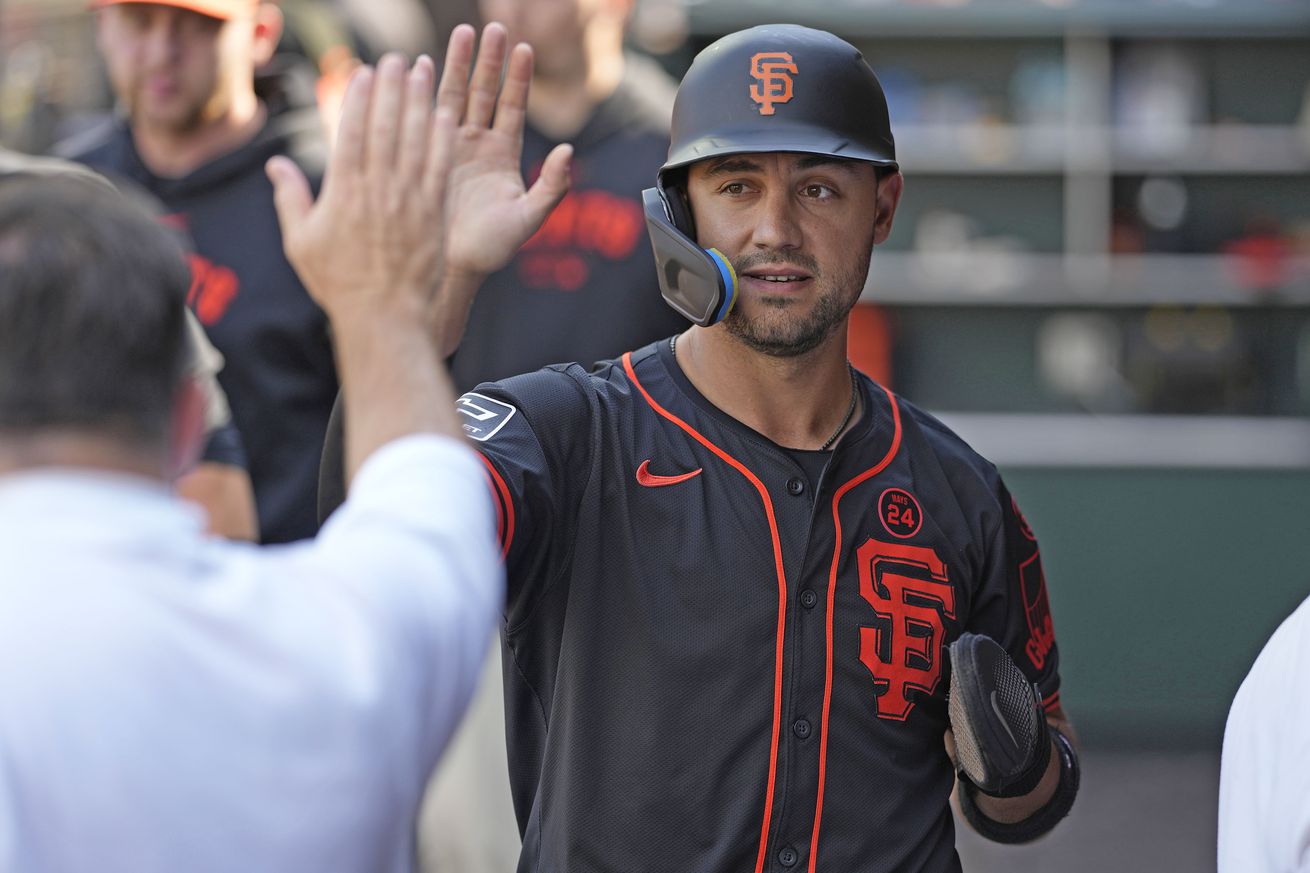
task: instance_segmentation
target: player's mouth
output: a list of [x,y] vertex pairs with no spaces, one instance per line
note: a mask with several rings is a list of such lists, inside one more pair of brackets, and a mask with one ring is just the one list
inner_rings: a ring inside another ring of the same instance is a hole
[[171,100],[181,91],[181,83],[176,77],[156,74],[147,77],[143,83],[142,90],[149,99],[156,100]]
[[744,271],[741,275],[763,290],[772,291],[797,291],[813,278],[810,274],[790,268],[770,268]]

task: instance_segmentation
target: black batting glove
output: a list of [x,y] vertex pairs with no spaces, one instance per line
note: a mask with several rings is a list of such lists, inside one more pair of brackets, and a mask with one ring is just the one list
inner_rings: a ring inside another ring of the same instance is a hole
[[1051,752],[1051,738],[1038,692],[1005,650],[990,637],[964,632],[948,649],[952,669],[947,713],[954,736],[960,777],[984,793],[995,797],[1015,797],[1030,793],[1040,781],[1047,768]]

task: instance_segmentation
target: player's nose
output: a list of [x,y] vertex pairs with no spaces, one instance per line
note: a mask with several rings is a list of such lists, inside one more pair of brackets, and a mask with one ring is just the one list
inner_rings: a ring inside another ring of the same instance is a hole
[[759,198],[756,208],[752,214],[753,221],[751,241],[754,248],[762,250],[772,249],[779,250],[800,248],[803,238],[796,202],[785,188],[773,185]]

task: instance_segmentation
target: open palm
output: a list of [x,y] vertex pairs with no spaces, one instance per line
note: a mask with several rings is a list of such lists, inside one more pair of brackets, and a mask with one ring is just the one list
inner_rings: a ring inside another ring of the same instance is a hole
[[[479,279],[506,265],[520,247],[540,226],[567,191],[570,147],[562,144],[550,153],[537,180],[530,187],[525,184],[520,166],[528,90],[532,73],[532,51],[525,43],[514,46],[505,65],[508,36],[502,26],[490,23],[484,31],[475,69],[470,80],[474,35],[472,28],[461,26],[452,34],[437,99],[437,107],[449,109],[461,122],[456,135],[454,165],[448,183],[446,208],[449,219],[446,253],[448,275],[457,279]],[[505,70],[503,87],[501,81],[502,66]]]

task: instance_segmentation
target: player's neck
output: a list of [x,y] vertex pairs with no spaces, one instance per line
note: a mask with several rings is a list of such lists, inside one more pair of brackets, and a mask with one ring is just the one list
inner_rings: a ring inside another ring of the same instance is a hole
[[[693,328],[679,337],[675,348],[678,364],[697,390],[715,406],[780,445],[800,449],[821,449],[833,436],[836,428],[846,420],[852,395],[852,375],[847,363],[845,330],[841,330],[811,352],[793,358],[779,358],[756,352],[728,336],[723,328]],[[845,430],[860,417],[858,407],[846,423]]]
[[132,125],[133,137],[137,151],[146,167],[155,175],[164,178],[177,178],[187,175],[212,160],[236,150],[253,140],[267,119],[267,108],[251,93],[248,100],[235,101],[230,111],[215,119],[203,122],[184,132],[137,122]]
[[585,126],[598,106],[614,93],[622,79],[624,68],[623,54],[619,51],[583,52],[583,65],[569,73],[555,77],[537,76],[533,79],[527,113],[530,123],[541,133],[555,140],[566,141],[576,136]]
[[0,440],[0,476],[39,469],[79,469],[128,474],[145,478],[165,480],[164,467],[158,452],[147,450],[117,438],[99,433],[56,429],[37,432],[26,436],[13,434]]

